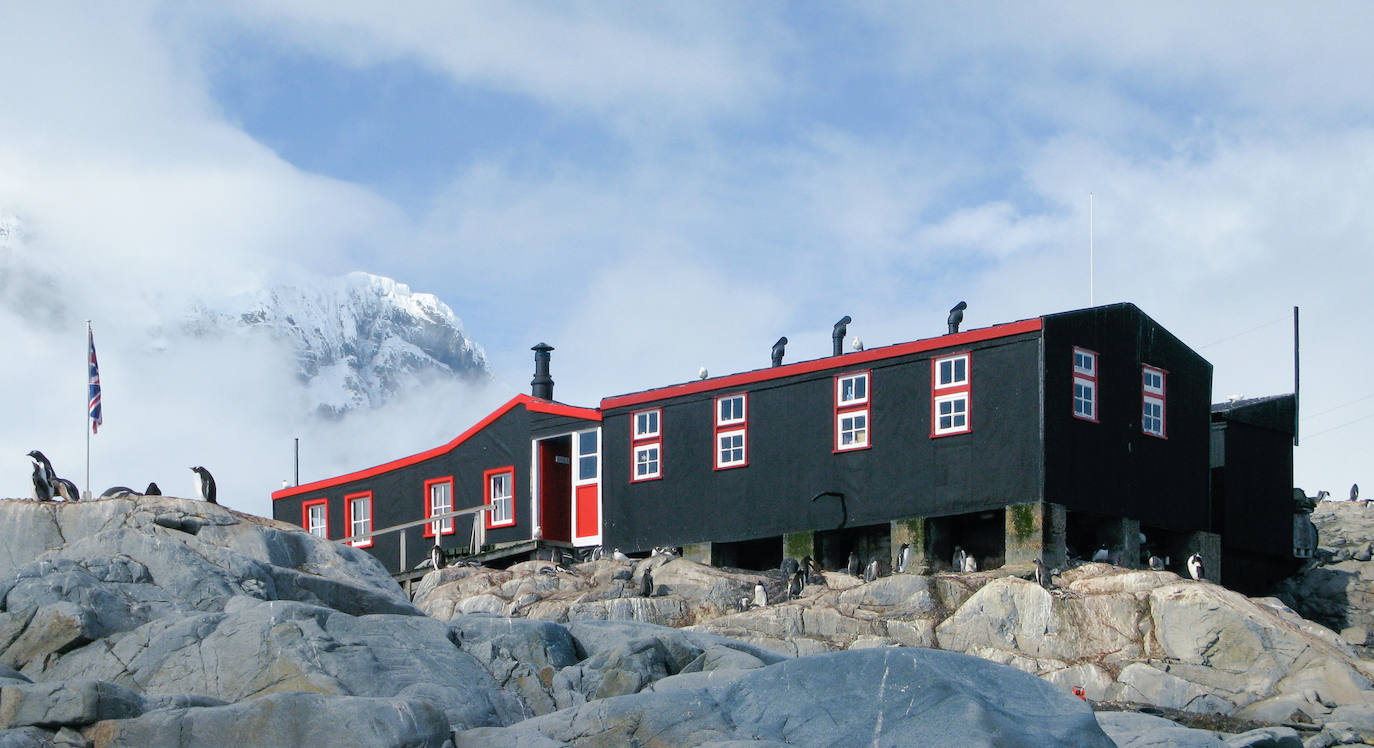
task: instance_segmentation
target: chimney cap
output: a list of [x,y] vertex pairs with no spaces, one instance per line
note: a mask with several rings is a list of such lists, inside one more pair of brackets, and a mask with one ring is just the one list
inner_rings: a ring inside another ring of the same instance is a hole
[[538,351],[551,351],[556,349],[552,346],[551,346],[544,342],[541,342],[532,347],[531,350]]

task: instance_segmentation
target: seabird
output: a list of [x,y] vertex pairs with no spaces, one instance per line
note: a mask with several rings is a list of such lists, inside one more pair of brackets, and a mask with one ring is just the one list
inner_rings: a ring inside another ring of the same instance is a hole
[[1359,496],[1359,488],[1357,483],[1352,485],[1350,491],[1350,501],[1354,501],[1358,500]]
[[763,580],[759,579],[756,583],[754,590],[753,606],[763,607],[768,604],[766,591]]
[[811,556],[805,556],[802,561],[802,570],[806,575],[806,583],[810,584],[819,583],[824,577]]
[[910,568],[911,548],[909,543],[902,543],[898,555],[898,564],[897,573],[908,573]]
[[75,484],[66,478],[54,477],[54,488],[59,496],[68,502],[75,502],[80,500],[80,493]]
[[952,308],[947,319],[948,329],[948,333],[953,334],[959,332],[959,327],[964,317],[964,311],[967,307],[966,301],[961,301]]
[[623,561],[627,561],[631,559],[628,556],[622,552],[618,548],[614,548],[611,556],[613,560]]
[[1151,570],[1155,570],[1157,571],[1165,569],[1165,563],[1163,559],[1156,555],[1150,555],[1148,562],[1148,566]]
[[961,546],[956,545],[951,562],[952,569],[957,572],[963,570],[965,563],[966,554]]
[[854,351],[859,352],[864,351],[864,345],[862,341],[857,337],[853,338],[851,346]]
[[162,495],[159,486],[154,482],[150,482],[142,495],[149,496],[158,496]]
[[1036,583],[1043,588],[1049,588],[1050,576],[1049,571],[1043,562],[1041,558],[1037,557],[1034,560],[1035,567],[1034,576]]
[[1187,559],[1187,566],[1190,576],[1195,580],[1201,580],[1205,579],[1205,571],[1200,554],[1194,553]]
[[558,572],[558,567],[546,565],[539,568],[537,573],[544,575],[555,576]]
[[748,596],[739,598],[738,607],[740,612],[747,611],[751,606],[752,601]]
[[138,495],[136,491],[128,487],[122,486],[114,486],[107,489],[100,494],[99,498],[123,498]]
[[772,348],[771,353],[772,366],[777,367],[782,365],[782,360],[784,356],[787,343],[789,342],[786,336],[781,336]]
[[437,543],[430,549],[430,559],[432,568],[437,570],[444,568],[445,557],[442,549]]
[[709,377],[709,373],[707,367],[701,366],[698,371],[697,375],[699,380],[703,380]]
[[216,504],[216,487],[215,482],[209,471],[202,466],[189,467],[196,475],[195,484],[196,496],[211,504]]
[[847,562],[846,571],[852,576],[858,577],[860,573],[861,567],[859,558],[855,552],[851,551]]
[[978,565],[973,555],[966,555],[965,557],[963,569],[964,572],[974,572],[978,571]]
[[1110,552],[1106,546],[1102,546],[1093,554],[1092,561],[1096,563],[1110,563]]
[[604,559],[605,555],[604,546],[596,546],[592,551],[591,556],[591,560],[595,561]]
[[866,582],[871,582],[876,580],[879,576],[879,566],[877,558],[871,560],[864,573],[864,578]]
[[56,477],[49,460],[39,450],[33,450],[26,454],[34,461],[33,474],[34,496],[39,501],[51,501],[56,493],[55,481]]
[[780,571],[787,576],[793,576],[800,568],[801,564],[797,559],[790,557],[784,558],[780,565]]
[[641,575],[640,594],[643,597],[653,597],[654,583],[650,572],[647,567]]
[[797,599],[804,590],[806,571],[802,569],[799,569],[790,576],[788,587],[788,599]]

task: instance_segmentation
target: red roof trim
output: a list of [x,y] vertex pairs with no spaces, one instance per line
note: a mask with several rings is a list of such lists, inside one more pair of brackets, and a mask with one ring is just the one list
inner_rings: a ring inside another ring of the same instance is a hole
[[833,369],[847,369],[871,362],[939,349],[965,345],[1042,330],[1042,318],[1033,318],[954,334],[813,360],[654,389],[636,393],[605,398],[601,402],[601,411],[722,389],[733,388],[770,380]]
[[422,452],[358,471],[272,492],[271,497],[274,501],[312,492],[371,477],[420,462],[447,453],[490,425],[518,405],[522,405],[531,412],[563,416],[588,420],[601,421],[600,410],[565,405],[540,399],[520,393],[448,443]]

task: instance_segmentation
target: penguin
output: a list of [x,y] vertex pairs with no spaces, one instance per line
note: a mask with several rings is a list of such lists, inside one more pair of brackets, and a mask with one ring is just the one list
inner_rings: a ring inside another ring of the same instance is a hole
[[603,546],[596,546],[591,553],[591,560],[596,561],[603,560],[606,556]]
[[100,494],[99,498],[124,498],[138,495],[136,491],[128,487],[122,486],[114,486],[107,489]]
[[847,562],[846,571],[852,576],[859,576],[861,568],[859,558],[856,553],[851,551]]
[[948,333],[954,334],[959,332],[959,326],[963,320],[964,316],[964,312],[967,308],[966,302],[961,300],[950,311],[947,319]]
[[46,477],[41,466],[38,462],[34,462],[32,475],[33,491],[33,495],[36,500],[40,502],[46,502],[53,500],[54,490],[52,484]]
[[821,583],[824,578],[820,570],[810,556],[805,556],[802,561],[802,571],[805,575],[805,582],[808,584],[814,584]]
[[197,497],[211,504],[216,504],[216,487],[215,482],[209,471],[202,466],[188,468],[196,473],[195,487]]
[[1037,557],[1034,560],[1035,567],[1034,576],[1036,582],[1041,588],[1048,588],[1050,585],[1050,576],[1049,571],[1041,558]]
[[779,567],[781,572],[785,575],[790,577],[796,573],[801,567],[800,561],[791,557],[784,558]]
[[558,572],[558,567],[554,566],[542,566],[538,569],[538,573],[542,575],[555,576]]
[[978,571],[978,565],[973,555],[966,555],[964,562],[963,571],[970,573]]
[[958,572],[963,570],[965,564],[966,554],[961,546],[956,545],[954,551],[951,563],[951,565],[954,571]]
[[1156,555],[1150,555],[1148,562],[1148,567],[1152,570],[1160,571],[1165,569],[1165,563],[1163,559]]
[[764,607],[768,605],[767,594],[763,580],[759,579],[755,584],[754,591],[753,605],[757,607]]
[[42,452],[37,450],[33,450],[26,454],[33,460],[33,473],[34,495],[37,501],[51,501],[56,494],[55,481],[56,477],[50,462]]
[[68,502],[75,502],[80,500],[80,492],[72,481],[64,478],[54,477],[54,488],[59,496]]
[[641,577],[640,592],[641,597],[652,597],[654,590],[654,583],[650,571],[646,568],[643,572]]
[[1096,563],[1110,563],[1110,552],[1106,546],[1104,545],[1097,550],[1092,557],[1092,561]]
[[751,607],[752,603],[751,598],[747,597],[741,597],[738,602],[738,610],[741,612],[747,611]]
[[627,561],[631,559],[627,555],[623,553],[616,547],[611,554],[612,559],[620,561]]
[[1205,571],[1200,554],[1194,553],[1187,559],[1187,566],[1190,576],[1195,580],[1201,580],[1205,579]]
[[444,568],[445,564],[445,557],[444,552],[440,546],[437,544],[430,549],[430,559],[432,568],[436,570]]
[[879,565],[877,559],[872,559],[865,570],[864,576],[865,582],[872,582],[879,578]]
[[162,495],[159,486],[154,482],[150,482],[143,493],[146,496],[158,496]]
[[800,568],[790,576],[788,587],[788,599],[791,600],[797,599],[801,594],[805,587],[805,581],[806,571]]
[[1357,501],[1359,498],[1359,488],[1357,483],[1353,483],[1351,487],[1350,492],[1350,501]]
[[897,573],[908,573],[910,569],[911,551],[910,544],[905,542],[901,544],[898,554],[898,560]]

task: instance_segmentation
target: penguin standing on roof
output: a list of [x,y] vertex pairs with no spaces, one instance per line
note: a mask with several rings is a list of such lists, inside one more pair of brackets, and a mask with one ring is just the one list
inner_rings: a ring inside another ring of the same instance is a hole
[[214,479],[208,470],[202,466],[197,466],[189,468],[196,474],[195,487],[197,497],[202,499],[207,502],[213,504],[217,504],[216,493],[216,487]]
[[33,476],[34,498],[40,502],[51,501],[56,493],[55,482],[55,476],[50,462],[42,452],[37,450],[33,450],[26,454],[33,460]]
[[1205,579],[1205,571],[1200,554],[1194,553],[1187,559],[1187,566],[1190,576],[1195,580],[1201,580]]

